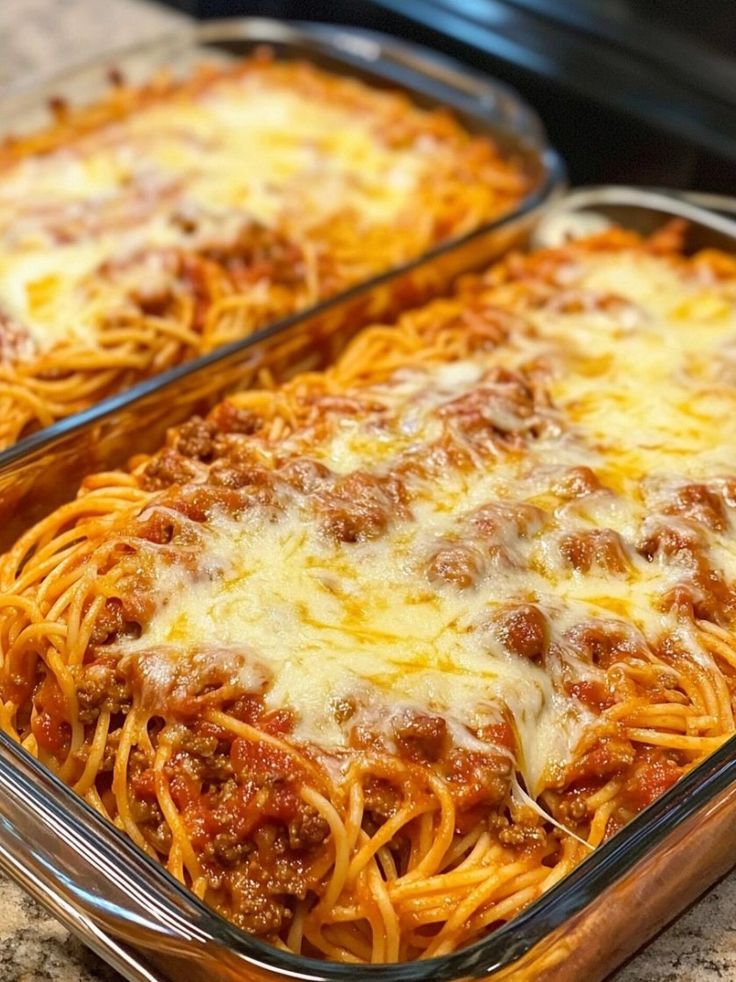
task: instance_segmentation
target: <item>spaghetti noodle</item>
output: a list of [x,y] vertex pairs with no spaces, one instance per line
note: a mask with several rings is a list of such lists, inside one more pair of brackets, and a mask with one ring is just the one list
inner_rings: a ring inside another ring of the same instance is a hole
[[203,68],[183,83],[161,76],[139,89],[117,85],[104,102],[76,112],[57,104],[55,125],[49,130],[9,141],[0,150],[0,448],[137,381],[233,340],[425,253],[430,247],[468,231],[509,210],[525,195],[528,183],[519,163],[503,157],[490,139],[469,135],[447,112],[421,110],[400,93],[384,91],[298,63],[279,63],[263,53],[235,66]]
[[644,242],[616,230],[588,242],[507,261],[460,284],[456,294],[357,335],[333,367],[274,388],[244,392],[175,430],[160,453],[132,460],[131,469],[87,477],[78,496],[29,530],[0,562],[1,725],[194,892],[241,927],[295,952],[348,962],[390,962],[441,955],[478,939],[531,902],[734,732],[736,569],[734,448],[736,444],[736,376],[733,365],[736,263],[719,254],[683,258],[671,233]]

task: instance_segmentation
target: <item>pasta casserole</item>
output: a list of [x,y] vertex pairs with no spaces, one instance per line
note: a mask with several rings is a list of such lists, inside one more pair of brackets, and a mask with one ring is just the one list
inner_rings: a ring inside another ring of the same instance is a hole
[[462,280],[455,293],[358,334],[333,366],[271,388],[242,392],[172,431],[165,447],[119,471],[89,475],[76,497],[24,534],[0,562],[1,726],[176,877],[239,927],[301,954],[348,962],[394,962],[444,954],[483,937],[542,894],[734,732],[736,578],[736,262],[722,253],[682,254],[676,228],[645,241],[618,229],[559,249],[509,257],[484,274]]
[[116,84],[105,100],[80,111],[56,103],[56,123],[47,130],[5,141],[0,148],[0,449],[129,385],[206,352],[402,264],[513,209],[530,188],[521,163],[502,153],[489,137],[470,134],[445,110],[419,108],[404,93],[384,90],[298,62],[277,61],[263,52],[226,67],[205,66],[184,82],[161,74],[142,88]]

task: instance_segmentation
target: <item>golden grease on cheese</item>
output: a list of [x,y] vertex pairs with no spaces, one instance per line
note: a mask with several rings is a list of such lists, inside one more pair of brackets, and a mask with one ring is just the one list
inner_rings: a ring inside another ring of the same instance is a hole
[[[641,251],[577,255],[564,275],[569,279],[567,302],[539,306],[505,285],[484,297],[489,304],[508,305],[520,319],[503,344],[460,361],[401,367],[389,377],[353,389],[365,411],[330,415],[319,438],[299,430],[278,445],[281,458],[311,456],[337,475],[402,473],[408,499],[407,514],[395,513],[386,531],[369,541],[341,542],[326,534],[311,497],[294,494],[278,518],[255,509],[237,520],[220,516],[206,527],[206,571],[190,577],[160,566],[158,613],[131,650],[219,645],[242,648],[271,708],[290,707],[297,717],[294,738],[335,752],[346,745],[347,731],[331,711],[335,699],[354,698],[359,718],[388,733],[392,716],[408,706],[444,716],[456,741],[473,746],[477,733],[509,711],[516,730],[519,768],[534,795],[561,775],[592,715],[564,686],[565,679],[605,681],[605,671],[582,656],[570,633],[588,624],[612,626],[652,645],[665,635],[680,637],[695,659],[711,659],[662,598],[694,574],[687,563],[648,553],[641,545],[659,522],[676,528],[682,519],[666,511],[678,489],[698,480],[719,492],[732,469],[736,435],[736,390],[719,377],[734,335],[734,303],[727,290]],[[512,603],[536,603],[550,621],[550,648],[545,667],[506,651],[492,625],[494,612]],[[432,556],[447,542],[481,549],[480,573],[468,589],[430,580],[427,569]],[[504,518],[489,554],[472,528],[478,509],[522,505],[538,508],[524,535]],[[484,425],[502,438],[481,453],[448,408],[480,392]],[[705,554],[713,570],[731,584],[736,576],[736,556],[730,528],[708,530]],[[471,465],[444,464],[439,470],[405,467],[435,448],[443,437],[470,454]],[[504,397],[504,371],[546,389],[531,415]],[[559,484],[585,467],[591,469],[601,485],[566,495]],[[575,542],[592,531],[609,550],[576,559]]]
[[686,278],[665,260],[643,254],[625,253],[589,260],[576,286],[593,296],[602,294],[619,295],[629,303],[609,310],[554,316],[545,311],[540,328],[571,348],[565,356],[567,368],[553,383],[552,395],[566,411],[572,423],[580,426],[614,476],[637,478],[658,473],[675,479],[719,476],[733,469],[733,449],[736,445],[736,387],[719,381],[718,373],[736,329],[734,301],[724,289]]

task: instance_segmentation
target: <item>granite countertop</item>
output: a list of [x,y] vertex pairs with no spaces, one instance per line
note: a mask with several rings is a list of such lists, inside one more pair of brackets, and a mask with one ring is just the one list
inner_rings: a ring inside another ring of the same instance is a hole
[[[50,70],[144,37],[153,37],[182,22],[183,18],[168,9],[138,0],[2,0],[0,7],[0,86],[12,79]],[[722,881],[617,974],[614,982],[718,982],[736,979],[736,925],[731,914],[736,905],[736,871]],[[121,978],[24,893],[18,886],[0,876],[0,982],[118,982]]]

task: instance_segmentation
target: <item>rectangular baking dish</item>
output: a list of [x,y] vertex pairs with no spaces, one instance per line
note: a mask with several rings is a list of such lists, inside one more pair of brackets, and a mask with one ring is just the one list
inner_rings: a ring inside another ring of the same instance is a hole
[[[421,962],[361,967],[326,963],[284,953],[242,933],[206,907],[7,736],[0,734],[0,866],[131,982],[187,979],[191,982],[296,979],[338,982],[420,982],[481,979],[560,982],[601,980],[734,863],[736,843],[736,736],[724,745],[580,865],[573,873],[489,938],[450,955]],[[532,236],[534,244],[545,245],[612,220],[646,233],[672,217],[685,217],[690,221],[693,247],[714,245],[736,251],[736,223],[667,195],[630,188],[607,187],[573,192],[548,211]],[[208,364],[106,414],[107,426],[115,453],[136,449],[141,422],[172,401],[188,401],[193,392],[209,402],[213,376],[250,381],[252,365],[237,350],[211,358]],[[252,346],[251,359],[280,358],[301,329],[308,336],[313,320],[297,317],[287,333],[273,334]],[[99,423],[93,419],[68,434],[59,454],[84,456]],[[28,459],[4,468],[4,481],[27,477]],[[49,447],[46,466],[57,476],[68,465]],[[29,524],[33,509],[25,508],[15,517],[20,525]]]
[[[132,84],[140,83],[164,68],[184,77],[203,61],[221,61],[244,56],[265,44],[283,59],[305,58],[331,71],[360,78],[376,87],[404,90],[418,104],[429,107],[448,105],[469,131],[490,135],[502,149],[515,158],[530,179],[530,190],[516,210],[484,224],[459,239],[448,241],[405,265],[391,269],[308,310],[310,330],[300,329],[300,337],[324,337],[348,320],[357,327],[440,292],[456,273],[482,264],[524,236],[541,206],[562,190],[565,170],[558,155],[549,145],[538,117],[510,90],[495,81],[463,69],[440,56],[377,34],[330,27],[245,18],[193,26],[149,43],[121,50],[33,85],[17,85],[5,91],[0,116],[0,137],[42,125],[48,113],[48,100],[62,98],[72,106],[91,101],[109,88],[112,69]],[[209,354],[176,367],[29,436],[0,453],[0,473],[23,456],[29,460],[28,480],[15,476],[13,488],[0,476],[0,520],[22,503],[26,490],[46,472],[47,452],[56,451],[69,436],[93,422],[96,426],[84,467],[99,466],[103,457],[96,457],[96,444],[108,441],[108,417],[161,386],[178,381],[180,397],[187,387],[186,379],[212,360]],[[287,332],[292,319],[283,319],[220,350],[234,356],[228,363],[248,362],[264,337]],[[148,420],[140,435],[150,435],[151,447],[159,441],[166,427],[192,413],[193,401],[176,399],[159,420]],[[297,337],[288,359],[296,362],[300,343]],[[224,392],[230,378],[225,377],[220,392]]]

